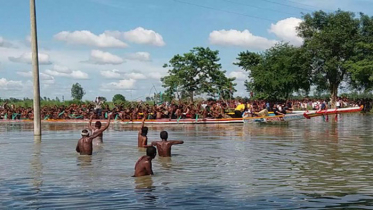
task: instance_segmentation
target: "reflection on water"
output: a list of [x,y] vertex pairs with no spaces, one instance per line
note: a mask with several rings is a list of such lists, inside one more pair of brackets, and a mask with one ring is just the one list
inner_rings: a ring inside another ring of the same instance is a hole
[[347,209],[369,209],[373,204],[373,174],[372,166],[373,143],[372,115],[342,115],[337,122],[329,118],[329,123],[317,118],[285,124],[179,125],[169,126],[151,125],[148,134],[149,142],[159,140],[159,131],[168,130],[170,139],[184,140],[185,144],[172,147],[172,158],[156,157],[153,161],[154,176],[132,177],[136,160],[146,154],[146,149],[137,149],[137,134],[139,127],[131,125],[114,125],[105,134],[105,144],[94,147],[93,156],[80,156],[74,151],[84,125],[65,124],[61,125],[43,125],[43,139],[32,138],[32,124],[1,124],[0,129],[0,192],[0,209],[36,209],[40,208],[53,209],[62,208],[77,209],[81,208],[136,209],[172,209],[176,208],[195,209],[279,209],[307,208],[322,209],[336,208]]
[[37,194],[41,190],[42,182],[43,184],[42,176],[43,170],[43,166],[40,159],[41,153],[41,137],[39,136],[34,136],[34,141],[32,153],[31,163],[32,183],[35,188]]
[[78,155],[77,158],[77,166],[79,166],[83,168],[83,167],[87,167],[92,166],[92,156],[86,155]]

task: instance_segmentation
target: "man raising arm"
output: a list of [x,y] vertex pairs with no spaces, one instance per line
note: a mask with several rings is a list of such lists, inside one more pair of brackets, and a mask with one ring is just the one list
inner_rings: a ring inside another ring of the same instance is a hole
[[162,140],[160,141],[156,141],[151,143],[152,146],[156,146],[160,157],[171,157],[171,149],[172,145],[178,144],[182,144],[185,142],[183,141],[167,141],[168,137],[168,133],[166,131],[162,131],[160,134],[160,136]]
[[111,118],[111,113],[108,117],[108,121],[106,126],[98,130],[91,136],[89,136],[89,133],[87,129],[84,129],[81,134],[82,136],[81,140],[80,138],[77,145],[76,150],[81,155],[92,155],[93,147],[93,139],[100,135],[101,134],[109,127]]
[[[95,115],[91,115],[90,120],[88,126],[88,128],[92,131],[92,135],[96,133],[101,127],[102,125],[100,121],[96,121],[94,126],[92,126],[92,120],[94,116]],[[103,143],[103,133],[100,134],[100,135],[96,137],[93,141],[93,144],[98,145],[102,143]]]
[[147,143],[148,140],[147,135],[148,131],[148,127],[144,126],[145,120],[145,116],[142,121],[142,124],[140,129],[138,133],[138,147],[142,148],[146,148],[148,146]]

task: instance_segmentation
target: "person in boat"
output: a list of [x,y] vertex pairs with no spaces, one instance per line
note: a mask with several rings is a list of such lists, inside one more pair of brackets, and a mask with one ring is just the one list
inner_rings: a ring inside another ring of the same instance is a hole
[[177,141],[173,140],[171,141],[167,141],[168,137],[168,135],[167,131],[162,131],[160,134],[161,141],[153,141],[151,144],[151,146],[156,146],[158,151],[159,156],[162,157],[171,157],[171,149],[172,145],[178,144],[182,144],[185,142],[183,141]]
[[241,118],[242,116],[243,111],[244,113],[245,108],[246,108],[244,103],[242,103],[242,100],[237,106],[235,109],[235,118]]
[[80,138],[76,147],[76,151],[82,155],[92,155],[93,149],[93,140],[100,135],[109,127],[111,118],[111,115],[109,115],[107,124],[106,125],[106,126],[101,128],[94,133],[90,136],[89,133],[90,132],[86,129],[82,130],[81,134],[82,136],[82,137],[81,140]]
[[259,112],[255,113],[258,117],[264,117],[269,115],[268,110],[265,104],[264,105],[263,103],[262,108]]
[[323,101],[321,105],[319,110],[327,110],[327,102],[325,101]]
[[287,107],[285,107],[288,112],[292,112],[293,110],[293,106],[291,101],[289,101],[291,100],[287,101],[286,106]]
[[[101,121],[97,121],[95,122],[95,126],[92,126],[92,122],[94,115],[91,115],[90,120],[88,126],[89,130],[90,129],[92,133],[92,135],[99,131],[101,129],[102,125]],[[94,146],[95,145],[98,145],[103,143],[103,133],[102,133],[96,137],[93,141]],[[109,119],[107,127],[110,125],[110,121]],[[108,115],[108,119],[110,118]],[[112,115],[111,113],[110,116]]]
[[142,124],[140,129],[138,133],[138,147],[141,148],[145,148],[149,146],[147,144],[148,140],[147,134],[148,132],[148,127],[144,126],[145,122],[145,116],[142,121]]
[[156,148],[152,146],[150,146],[146,148],[146,155],[141,157],[136,163],[135,166],[135,172],[133,176],[134,177],[138,177],[142,176],[153,175],[154,174],[152,168],[152,161],[155,157],[157,152],[156,153]]
[[283,115],[283,113],[278,109],[277,104],[274,104],[272,110],[275,115]]

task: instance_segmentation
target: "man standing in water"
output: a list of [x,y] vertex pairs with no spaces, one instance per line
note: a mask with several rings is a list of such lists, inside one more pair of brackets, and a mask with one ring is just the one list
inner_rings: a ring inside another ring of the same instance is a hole
[[135,175],[134,173],[133,177],[145,176],[148,175],[152,175],[154,174],[152,170],[152,159],[154,159],[156,155],[156,148],[152,146],[148,146],[146,151],[146,155],[141,157],[136,163],[135,166]]
[[[92,126],[92,120],[94,116],[93,114],[90,118],[90,119],[88,127],[92,132],[92,135],[99,131],[100,130],[102,125],[100,121],[96,121],[95,124],[95,126]],[[93,144],[95,145],[99,145],[103,143],[103,133],[102,133],[99,135],[95,138],[94,137]],[[110,120],[109,120],[108,124],[110,124]],[[110,118],[109,116],[108,119],[110,119]]]
[[171,157],[171,146],[175,144],[182,144],[185,142],[183,141],[167,141],[168,137],[168,135],[167,131],[162,131],[160,134],[160,136],[162,140],[160,141],[156,141],[151,143],[152,146],[156,146],[160,157]]
[[82,136],[82,137],[78,142],[76,149],[77,152],[81,154],[79,155],[92,155],[93,147],[93,139],[97,137],[103,133],[109,126],[110,125],[111,113],[108,117],[108,121],[106,126],[95,131],[92,135],[93,136],[89,136],[89,133],[87,129],[84,129],[81,134]]
[[148,138],[147,137],[148,129],[149,128],[144,126],[145,120],[145,116],[142,121],[142,124],[140,129],[138,133],[138,147],[143,148],[144,148],[148,147],[147,142]]

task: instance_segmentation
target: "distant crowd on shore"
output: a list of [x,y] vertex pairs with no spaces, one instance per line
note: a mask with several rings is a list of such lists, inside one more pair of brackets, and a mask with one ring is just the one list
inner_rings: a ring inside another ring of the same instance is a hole
[[[135,120],[144,118],[149,119],[160,119],[164,118],[173,119],[198,118],[238,118],[246,114],[246,116],[260,116],[261,111],[273,111],[279,114],[285,114],[295,110],[310,110],[327,109],[332,107],[330,101],[312,99],[305,99],[303,100],[291,100],[280,102],[270,102],[262,100],[214,100],[195,102],[196,103],[178,101],[166,102],[157,104],[153,103],[145,103],[141,102],[126,106],[123,103],[115,104],[113,108],[103,101],[97,100],[90,103],[80,104],[73,104],[66,106],[43,106],[41,109],[41,118],[45,120],[89,119],[93,113],[95,119],[107,119],[110,112],[115,120]],[[33,119],[33,108],[16,106],[6,102],[0,105],[0,120],[14,120]],[[339,98],[336,102],[336,107],[340,108],[347,107],[352,107],[364,105],[364,111],[370,111],[372,102],[367,100],[352,101],[346,98]]]

